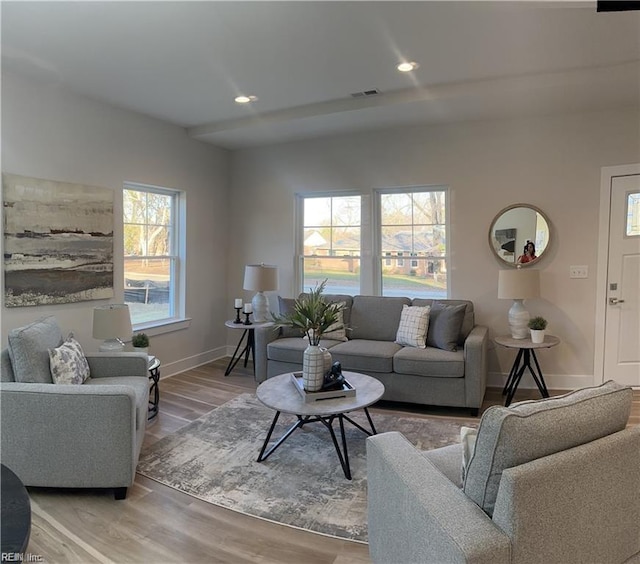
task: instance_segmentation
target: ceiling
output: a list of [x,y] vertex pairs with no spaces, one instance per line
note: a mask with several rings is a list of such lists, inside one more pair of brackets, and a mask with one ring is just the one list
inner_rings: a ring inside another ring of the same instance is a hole
[[[313,1],[283,2],[260,1],[142,2],[6,2],[1,3],[2,71],[23,75],[186,128],[192,138],[233,149],[333,134],[413,124],[428,124],[640,106],[640,11],[596,13],[595,2],[426,2]],[[395,65],[404,60],[419,62],[419,68],[409,73],[398,73]],[[233,101],[238,94],[258,96],[258,101],[241,106]],[[351,94],[377,88],[379,95],[355,97]]]

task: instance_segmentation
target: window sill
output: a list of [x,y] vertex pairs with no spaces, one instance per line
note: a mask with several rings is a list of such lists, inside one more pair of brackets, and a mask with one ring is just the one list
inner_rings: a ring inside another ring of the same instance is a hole
[[154,336],[164,334],[189,328],[192,320],[191,318],[181,318],[179,319],[174,319],[156,322],[136,324],[133,328],[134,333],[144,332],[151,337]]

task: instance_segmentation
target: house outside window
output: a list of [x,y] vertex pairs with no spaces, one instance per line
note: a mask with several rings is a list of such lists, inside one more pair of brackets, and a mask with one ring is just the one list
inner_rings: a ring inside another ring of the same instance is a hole
[[[447,237],[447,190],[439,188],[421,188],[378,191],[379,222],[377,222],[378,232],[379,261],[381,266],[381,294],[391,296],[405,296],[427,298],[446,298],[448,294],[447,266],[448,260]],[[412,257],[408,261],[398,258],[394,267],[386,263],[389,253],[394,254],[398,257]]]
[[369,193],[347,194],[332,193],[316,194],[300,194],[296,196],[297,254],[299,267],[296,274],[298,290],[306,290],[327,279],[326,293],[401,296],[425,298],[448,298],[448,192],[445,186],[373,190]]
[[124,271],[124,300],[129,306],[132,323],[136,329],[172,322],[184,316],[184,268],[184,254],[179,225],[183,193],[178,190],[126,183],[123,190]]
[[298,255],[300,260],[302,289],[306,290],[327,279],[326,293],[338,293],[355,295],[360,293],[360,275],[362,198],[358,195],[338,195],[334,196],[298,196],[298,212],[302,219],[302,228],[299,232]]

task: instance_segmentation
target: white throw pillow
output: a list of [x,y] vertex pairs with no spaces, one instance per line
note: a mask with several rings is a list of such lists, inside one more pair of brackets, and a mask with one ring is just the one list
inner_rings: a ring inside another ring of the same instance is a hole
[[461,443],[463,447],[463,457],[461,473],[463,485],[465,479],[468,466],[470,461],[473,456],[478,432],[477,428],[472,428],[463,426],[460,430]]
[[400,345],[421,348],[426,348],[426,338],[428,329],[430,306],[409,306],[405,304],[402,311],[395,342]]
[[73,333],[70,333],[68,338],[63,344],[56,348],[48,350],[49,354],[50,367],[52,379],[55,384],[82,384],[89,378],[90,374],[89,366],[80,343],[75,339]]

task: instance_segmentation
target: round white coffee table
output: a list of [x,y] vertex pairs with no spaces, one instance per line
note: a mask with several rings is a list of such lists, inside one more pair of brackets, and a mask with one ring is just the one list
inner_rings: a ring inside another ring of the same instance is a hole
[[[369,436],[377,433],[367,407],[381,399],[384,392],[384,385],[374,378],[360,373],[344,371],[343,376],[356,390],[355,396],[321,400],[307,403],[297,390],[292,380],[292,373],[281,374],[262,382],[255,393],[262,404],[276,411],[275,415],[257,460],[261,462],[267,458],[296,430],[309,423],[320,422],[328,429],[346,478],[351,480],[351,473],[344,427],[345,420]],[[295,414],[298,420],[267,450],[273,431],[281,413]],[[366,429],[351,419],[346,413],[363,409],[372,430]],[[336,418],[339,423],[342,446],[341,450],[333,428],[333,422]]]

